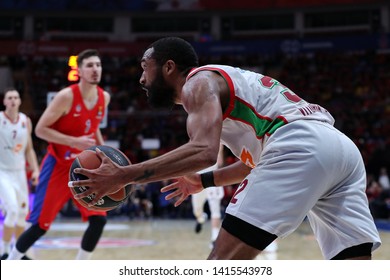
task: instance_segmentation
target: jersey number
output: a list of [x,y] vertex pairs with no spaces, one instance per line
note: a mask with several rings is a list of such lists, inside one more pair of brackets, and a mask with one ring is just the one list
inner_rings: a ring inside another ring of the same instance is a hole
[[284,89],[279,93],[282,94],[288,101],[289,99],[290,102],[297,103],[301,101],[301,98],[285,86],[276,80],[272,78],[267,76],[263,76],[259,81],[260,81],[261,85],[269,89],[272,89],[274,86],[279,85]]
[[230,203],[234,204],[239,200],[236,197],[237,195],[245,189],[248,183],[248,179],[244,179],[246,180],[242,181],[237,190],[233,196],[230,202]]

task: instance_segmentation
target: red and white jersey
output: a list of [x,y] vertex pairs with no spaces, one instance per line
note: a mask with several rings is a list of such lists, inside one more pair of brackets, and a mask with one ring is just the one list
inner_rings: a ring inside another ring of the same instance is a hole
[[263,149],[268,139],[278,128],[296,120],[306,119],[309,120],[318,120],[334,125],[334,119],[327,110],[318,105],[309,103],[301,98],[277,80],[261,74],[250,71],[223,65],[206,65],[201,67],[193,69],[188,75],[187,80],[200,71],[213,71],[220,74],[226,81],[230,92],[230,99],[228,107],[224,113],[221,139],[221,143],[227,146],[234,154],[238,158],[247,165],[253,168],[258,164]]
[[[55,122],[51,127],[52,128],[64,134],[77,137],[94,133],[98,130],[100,123],[104,117],[105,111],[105,103],[103,90],[98,86],[98,100],[93,108],[89,109],[85,106],[78,84],[74,84],[70,86],[73,93],[73,102],[70,111]],[[69,161],[74,159],[81,151],[77,149],[68,146],[55,143],[49,143],[48,152],[60,161]]]
[[26,165],[25,153],[28,140],[29,133],[27,123],[28,117],[24,114],[19,112],[18,118],[16,122],[12,122],[6,115],[2,110],[0,113],[0,169],[9,170],[20,170],[25,169]]

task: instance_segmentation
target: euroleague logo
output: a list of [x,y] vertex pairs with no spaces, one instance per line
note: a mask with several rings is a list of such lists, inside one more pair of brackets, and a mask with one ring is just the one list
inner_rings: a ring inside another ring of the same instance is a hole
[[[83,186],[79,186],[81,187],[78,187],[80,193],[86,192],[87,188]],[[89,195],[85,198],[89,199],[89,201],[92,201],[94,199],[95,195],[94,193]],[[104,203],[104,199],[102,198],[94,205],[103,205]],[[79,179],[77,178],[76,180],[78,181]]]

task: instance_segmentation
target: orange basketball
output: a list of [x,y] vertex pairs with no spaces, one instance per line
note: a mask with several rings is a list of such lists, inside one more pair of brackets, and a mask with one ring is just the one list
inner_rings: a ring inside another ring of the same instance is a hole
[[[88,178],[84,175],[73,173],[74,169],[80,167],[88,169],[95,169],[99,167],[101,163],[100,159],[96,153],[96,148],[98,148],[107,156],[113,161],[119,165],[124,166],[131,164],[130,160],[119,150],[115,148],[109,146],[103,145],[91,147],[81,152],[75,159],[72,164],[70,169],[69,174],[70,181],[84,180]],[[96,210],[107,211],[111,210],[115,208],[124,202],[131,193],[131,185],[127,185],[123,187],[123,188],[116,192],[103,197],[93,206],[89,207],[88,204],[93,199],[90,195],[79,200],[80,204],[89,209]],[[70,188],[73,194],[78,194],[83,192],[89,187],[85,186],[76,187]]]

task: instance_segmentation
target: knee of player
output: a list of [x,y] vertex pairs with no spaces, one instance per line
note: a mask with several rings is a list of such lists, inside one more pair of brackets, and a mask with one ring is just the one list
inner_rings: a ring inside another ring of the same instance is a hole
[[16,223],[18,216],[18,209],[13,207],[7,209],[5,214],[4,225],[8,226],[9,227],[13,227]]
[[26,217],[28,213],[27,211],[20,211],[17,216],[16,225],[20,227],[24,227],[27,223],[26,221]]

